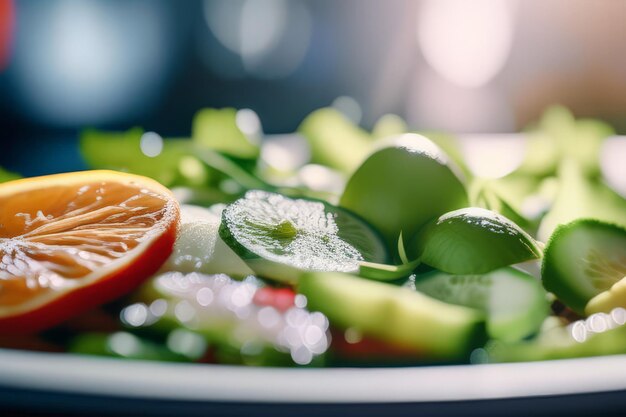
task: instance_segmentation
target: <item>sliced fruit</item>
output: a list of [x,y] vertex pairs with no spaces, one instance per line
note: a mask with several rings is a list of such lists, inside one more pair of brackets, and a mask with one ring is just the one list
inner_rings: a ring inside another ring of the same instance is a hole
[[487,333],[493,338],[508,341],[519,340],[538,331],[542,323],[549,313],[549,307],[545,291],[538,280],[532,276],[514,268],[507,267],[482,275],[453,275],[437,271],[433,271],[416,277],[412,283],[416,290],[444,302],[478,309],[486,314],[487,320]]
[[219,236],[219,229],[221,218],[221,213],[197,206],[189,205],[181,205],[181,224],[178,238],[175,243],[173,252],[164,266],[168,270],[186,272],[201,272],[207,274],[225,273],[235,277],[243,278],[254,273],[246,264]]
[[10,333],[31,332],[55,325],[72,316],[127,293],[156,271],[171,253],[176,236],[179,220],[179,207],[169,190],[153,180],[139,176],[108,171],[87,171],[19,180],[0,184],[0,331]]
[[[542,278],[544,286],[547,290],[552,292],[566,305],[579,314],[585,314],[585,307],[590,300],[602,293],[611,289],[615,284],[626,276],[626,229],[618,226],[590,219],[581,219],[562,226],[558,227],[548,242],[545,252],[542,267]],[[614,296],[619,297],[620,291],[616,291]]]
[[293,283],[302,270],[356,272],[361,261],[386,262],[388,258],[385,246],[376,232],[366,223],[344,209],[334,207],[324,202],[301,199],[292,199],[279,194],[257,191],[249,191],[243,198],[236,201],[224,210],[220,230],[220,237],[258,274],[264,277]]
[[360,216],[382,233],[389,247],[395,249],[401,231],[409,241],[417,231],[429,221],[448,211],[460,208],[468,205],[467,195],[462,183],[449,166],[445,155],[438,146],[424,137],[413,134],[406,134],[387,142],[385,147],[372,154],[357,170],[350,179],[340,200],[340,206],[347,208]]
[[383,341],[399,345],[422,354],[424,358],[446,360],[462,359],[484,336],[484,317],[482,313],[470,308],[448,304],[409,289],[388,284],[365,280],[348,274],[309,272],[302,276],[298,285],[298,291],[307,297],[309,309],[320,311],[327,316],[333,325],[346,329],[352,328]]
[[501,267],[539,258],[541,254],[541,250],[534,239],[513,222],[501,215],[489,210],[475,207],[469,207],[444,214],[420,231],[410,250],[413,259],[419,259],[424,263],[442,271],[457,274],[476,274],[485,273]]

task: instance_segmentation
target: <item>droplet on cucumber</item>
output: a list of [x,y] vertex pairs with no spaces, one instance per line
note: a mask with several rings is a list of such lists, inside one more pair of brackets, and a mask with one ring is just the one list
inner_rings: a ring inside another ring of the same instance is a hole
[[604,303],[608,306],[626,306],[626,298],[622,298],[622,293],[619,289],[598,299],[594,298],[611,289],[626,276],[626,229],[612,224],[590,219],[581,219],[558,227],[551,237],[546,247],[542,268],[542,279],[545,288],[553,293],[570,308],[580,314],[586,314],[585,308],[591,299],[596,300],[591,304],[590,311],[601,310]]
[[413,259],[419,258],[422,262],[439,270],[455,274],[482,274],[506,266],[538,258],[541,256],[541,250],[534,239],[513,222],[503,216],[489,210],[473,207],[447,212],[421,230],[414,241],[410,246],[410,251]]
[[485,313],[487,318],[487,333],[493,338],[506,341],[513,341],[522,339],[538,331],[549,310],[545,291],[538,280],[534,277],[511,267],[507,267],[482,275],[453,275],[437,271],[433,271],[416,277],[411,284],[418,291],[444,302],[474,308]]
[[356,216],[343,209],[329,205],[325,202],[301,199],[292,199],[279,194],[260,191],[250,191],[242,198],[227,207],[223,212],[220,235],[229,246],[258,274],[267,278],[285,282],[296,282],[300,272],[305,270],[353,272],[358,271],[360,262],[365,261],[385,263],[388,259],[388,254],[384,244],[376,231]]

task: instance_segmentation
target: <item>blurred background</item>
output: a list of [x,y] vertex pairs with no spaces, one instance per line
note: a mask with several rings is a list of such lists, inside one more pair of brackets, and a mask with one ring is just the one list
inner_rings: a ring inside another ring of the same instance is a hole
[[189,137],[192,117],[202,107],[252,108],[259,116],[265,133],[293,132],[307,114],[319,107],[333,105],[368,129],[384,114],[395,113],[406,119],[410,127],[453,132],[515,132],[537,119],[547,106],[563,103],[578,117],[594,117],[608,122],[622,135],[626,127],[626,1],[614,0],[473,0],[341,0],[198,0],[181,2],[138,0],[49,0],[0,0],[0,166],[27,176],[85,168],[77,149],[78,133],[85,127],[122,131],[136,125],[169,137]]

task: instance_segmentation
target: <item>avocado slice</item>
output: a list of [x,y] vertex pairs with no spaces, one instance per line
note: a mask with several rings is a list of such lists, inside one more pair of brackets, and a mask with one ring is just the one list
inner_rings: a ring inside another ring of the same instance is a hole
[[332,324],[341,328],[352,328],[372,337],[414,350],[427,358],[435,360],[462,360],[467,358],[471,349],[485,338],[484,314],[474,309],[445,303],[408,288],[363,279],[349,274],[339,273],[308,272],[301,276],[298,287],[299,292],[307,296],[308,308],[312,311],[319,311],[326,315]]

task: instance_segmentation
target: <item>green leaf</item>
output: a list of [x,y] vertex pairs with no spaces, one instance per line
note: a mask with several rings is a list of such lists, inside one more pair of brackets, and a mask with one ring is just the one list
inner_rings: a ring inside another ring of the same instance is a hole
[[377,139],[403,134],[408,132],[408,127],[405,121],[401,117],[394,114],[386,114],[379,118],[375,124],[372,131],[372,136]]
[[615,133],[609,125],[597,120],[587,119],[576,119],[569,110],[561,106],[554,106],[545,111],[536,129],[530,132],[525,160],[519,168],[519,172],[537,176],[544,176],[553,174],[557,169],[562,159],[571,159],[577,162],[586,176],[594,177],[600,172],[599,161],[599,154],[603,139]]
[[358,169],[349,180],[339,204],[358,214],[383,234],[389,248],[398,256],[397,249],[398,237],[401,231],[406,239],[412,239],[420,228],[432,219],[448,211],[467,206],[468,202],[465,188],[448,163],[447,157],[438,146],[424,137],[413,134],[407,134],[383,144],[387,145],[370,156]]
[[22,176],[16,173],[9,171],[6,170],[0,167],[0,183],[5,182],[11,181],[22,178]]
[[591,218],[613,223],[626,227],[626,200],[600,181],[590,179],[585,175],[582,167],[575,160],[569,159],[561,164],[558,178],[559,186],[554,204],[541,222],[538,233],[538,238],[545,242],[558,226],[580,218]]
[[480,208],[470,207],[446,213],[431,223],[420,232],[411,248],[410,252],[414,259],[418,258],[424,263],[445,272],[456,274],[476,274],[485,273],[504,266],[539,258],[542,251],[532,237],[525,232],[517,225],[508,219],[494,212]]
[[260,138],[255,138],[254,135],[247,136],[240,128],[237,123],[237,110],[232,108],[216,109],[207,108],[198,111],[194,117],[192,125],[192,140],[197,144],[201,145],[206,148],[221,152],[228,155],[245,159],[255,159],[259,154],[259,145],[255,142]]
[[111,169],[143,175],[153,178],[167,186],[171,186],[176,184],[195,185],[205,183],[209,174],[203,165],[193,155],[190,149],[190,142],[185,140],[164,139],[161,152],[153,157],[147,156],[141,149],[141,139],[144,132],[143,128],[136,127],[124,132],[103,132],[91,129],[86,130],[81,133],[80,144],[80,150],[83,157],[91,168],[98,169]]

